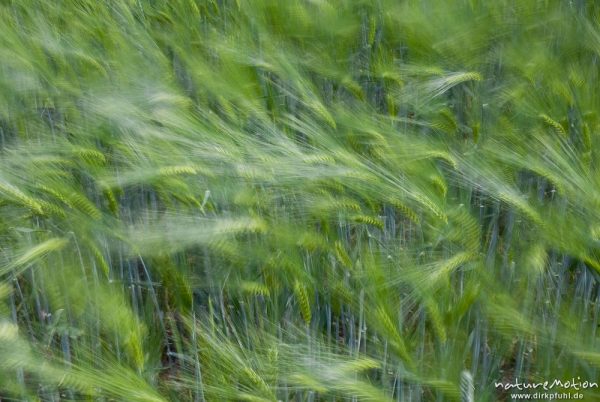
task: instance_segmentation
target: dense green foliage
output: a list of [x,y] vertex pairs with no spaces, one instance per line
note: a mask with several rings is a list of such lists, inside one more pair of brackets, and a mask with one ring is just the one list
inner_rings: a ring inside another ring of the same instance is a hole
[[[510,0],[122,0],[1,0],[0,15],[0,400],[242,401],[470,401],[461,391],[461,371],[471,373],[477,401],[507,400],[508,396],[494,387],[494,381],[533,381],[578,378],[594,382],[599,378],[600,252],[600,78],[600,8],[594,1]],[[599,389],[583,390],[588,401],[600,398]]]

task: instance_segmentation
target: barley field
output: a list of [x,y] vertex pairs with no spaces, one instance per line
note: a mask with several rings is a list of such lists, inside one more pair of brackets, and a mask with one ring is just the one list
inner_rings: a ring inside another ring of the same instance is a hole
[[561,399],[600,401],[600,94],[600,2],[579,0],[0,0],[0,401],[360,402],[485,402],[545,399],[534,392],[558,392]]

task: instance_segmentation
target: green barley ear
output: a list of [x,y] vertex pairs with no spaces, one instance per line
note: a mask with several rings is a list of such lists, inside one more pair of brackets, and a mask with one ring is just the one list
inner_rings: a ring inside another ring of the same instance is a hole
[[564,137],[568,136],[567,135],[567,132],[563,125],[545,114],[540,114],[540,117],[544,123],[550,127],[552,127],[559,134]]
[[376,227],[383,230],[384,224],[379,218],[371,216],[363,215],[356,215],[352,217],[353,221],[361,224],[365,224],[370,225]]
[[309,325],[311,321],[312,315],[308,294],[306,287],[297,280],[296,280],[294,284],[294,292],[296,296],[297,301],[299,304],[300,310],[302,317],[307,325]]
[[344,247],[340,241],[336,241],[334,245],[335,254],[339,262],[346,268],[351,269],[353,265],[352,261],[350,257],[346,251]]
[[89,217],[94,220],[98,220],[101,218],[102,214],[100,210],[84,195],[79,193],[73,193],[68,196],[71,203],[78,209],[83,212]]
[[251,401],[472,401],[496,398],[493,380],[546,376],[587,379],[600,364],[597,336],[600,317],[597,280],[600,269],[600,140],[599,109],[600,3],[592,1],[302,0],[184,0],[72,1],[0,0],[0,280],[0,394],[0,400]]
[[40,202],[29,196],[22,191],[18,188],[9,183],[5,182],[3,183],[0,179],[0,195],[4,199],[8,201],[24,207],[38,214],[42,214],[43,210]]
[[107,187],[103,189],[103,194],[108,204],[109,209],[115,217],[119,218],[119,205],[117,199],[113,190]]
[[249,294],[253,296],[261,296],[270,297],[270,292],[269,287],[263,284],[256,282],[242,281],[240,285],[240,289],[245,293]]
[[403,337],[383,306],[378,306],[375,310],[374,318],[379,322],[377,323],[372,323],[381,327],[382,333],[383,336],[391,341],[393,347],[400,358],[410,367],[414,367],[414,362],[409,354],[409,350]]
[[0,275],[4,275],[10,272],[19,273],[50,254],[61,250],[69,244],[68,240],[64,238],[50,238],[26,250],[5,266],[0,266]]
[[429,319],[431,323],[435,333],[441,343],[445,343],[447,340],[447,331],[444,324],[442,314],[435,300],[428,298],[424,301]]

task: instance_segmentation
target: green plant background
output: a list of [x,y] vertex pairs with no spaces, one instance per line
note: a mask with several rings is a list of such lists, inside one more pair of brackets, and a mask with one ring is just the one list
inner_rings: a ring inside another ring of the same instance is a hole
[[[496,401],[511,399],[493,383],[576,378],[599,381],[600,168],[597,147],[600,141],[600,7],[595,1],[509,0],[169,0],[0,0],[0,399],[32,401],[469,401]],[[599,389],[581,390],[587,400],[600,400]]]

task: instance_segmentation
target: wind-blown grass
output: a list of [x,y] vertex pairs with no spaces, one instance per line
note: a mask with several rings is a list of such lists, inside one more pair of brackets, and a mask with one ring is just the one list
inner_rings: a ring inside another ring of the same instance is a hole
[[[600,142],[598,59],[600,55],[599,7],[590,1],[442,1],[272,0],[74,1],[0,1],[0,400],[236,401],[494,401],[511,399],[493,383],[579,378],[596,382],[599,368],[600,174],[595,150]],[[600,397],[597,388],[580,391],[590,400]]]

